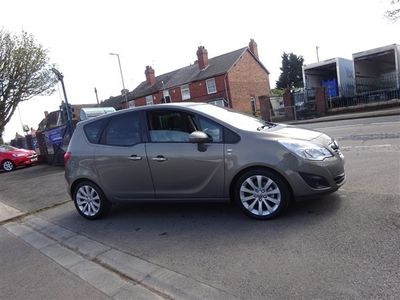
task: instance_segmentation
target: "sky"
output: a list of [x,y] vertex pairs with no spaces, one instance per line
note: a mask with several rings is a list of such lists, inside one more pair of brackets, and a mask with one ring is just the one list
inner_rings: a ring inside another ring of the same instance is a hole
[[[48,51],[50,59],[63,74],[68,100],[71,104],[96,103],[95,87],[101,101],[121,93],[122,84],[117,57],[109,55],[110,51],[119,54],[126,88],[132,90],[145,79],[144,71],[147,64],[155,68],[156,76],[192,64],[196,59],[197,46],[204,45],[210,58],[247,46],[251,38],[257,42],[260,59],[270,72],[270,83],[273,88],[280,74],[281,56],[284,51],[304,56],[305,64],[317,62],[316,49],[318,45],[320,61],[336,57],[351,58],[353,53],[400,42],[400,21],[394,24],[383,17],[384,12],[388,9],[390,0],[337,0],[333,1],[311,0],[269,0],[248,0],[244,1],[228,0],[167,0],[139,1],[117,0],[109,1],[73,0],[65,1],[43,0],[0,0],[1,13],[0,28],[16,33],[24,30],[32,34]],[[5,141],[11,140],[17,131],[22,134],[22,123],[35,128],[44,116],[44,111],[56,111],[63,100],[61,86],[57,86],[57,91],[50,96],[38,96],[22,103],[5,129],[3,137]]]

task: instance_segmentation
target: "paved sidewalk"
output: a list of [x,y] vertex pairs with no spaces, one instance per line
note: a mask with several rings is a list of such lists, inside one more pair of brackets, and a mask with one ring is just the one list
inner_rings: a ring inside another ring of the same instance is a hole
[[[74,275],[84,283],[101,293],[113,299],[212,299],[236,299],[236,297],[216,288],[203,283],[191,278],[116,249],[74,232],[35,216],[28,216],[17,222],[11,222],[0,227],[0,235],[13,234],[16,243],[21,243],[16,236],[34,248],[36,252],[35,256],[45,256],[52,261],[52,265],[48,264],[50,270],[46,270],[46,266],[43,267],[43,273],[51,273],[54,268],[54,263],[66,273]],[[13,288],[5,299],[15,299],[16,290],[15,284],[9,284]],[[61,295],[57,297],[52,297],[53,291],[44,298],[71,299],[75,298],[67,295]],[[59,274],[53,278],[56,284],[61,284],[66,274]],[[17,261],[10,250],[8,261]],[[34,272],[25,276],[30,280],[35,277]],[[82,298],[99,298],[86,295]],[[4,283],[0,281],[1,285],[7,286],[7,279]],[[32,268],[28,262],[26,268]],[[4,227],[9,233],[4,234]],[[68,284],[61,288],[68,289]],[[29,294],[26,290],[22,295]],[[36,293],[34,287],[30,288]],[[27,297],[33,299],[37,297]]]
[[10,300],[29,299],[33,300],[52,299],[94,299],[98,300],[109,299],[111,298],[74,274],[68,271],[36,249],[19,238],[9,232],[2,226],[0,226],[0,299],[5,300]]
[[318,118],[302,120],[290,121],[284,122],[284,123],[296,125],[294,124],[303,124],[321,122],[333,121],[364,118],[375,117],[380,117],[398,115],[400,120],[400,105],[399,107],[395,107],[388,109],[377,110],[365,112],[346,113],[342,114],[332,115],[327,116]]

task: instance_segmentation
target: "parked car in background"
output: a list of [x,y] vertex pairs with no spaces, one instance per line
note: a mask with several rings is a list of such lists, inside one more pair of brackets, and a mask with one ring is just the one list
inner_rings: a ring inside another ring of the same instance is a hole
[[244,213],[251,217],[259,219],[269,219],[282,213],[291,200],[302,197],[315,196],[336,191],[345,182],[344,159],[337,142],[326,134],[285,125],[266,122],[223,108],[203,103],[180,103],[155,105],[123,110],[78,123],[65,156],[65,174],[69,192],[79,213],[87,219],[95,219],[107,214],[112,203],[136,200],[234,200]]
[[36,152],[32,150],[21,149],[8,145],[4,144],[0,146],[0,168],[7,172],[9,172],[20,166],[29,166],[38,161],[38,156]]

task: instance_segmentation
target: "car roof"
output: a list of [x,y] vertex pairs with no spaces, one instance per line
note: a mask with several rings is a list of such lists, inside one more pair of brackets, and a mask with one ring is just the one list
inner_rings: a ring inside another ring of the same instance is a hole
[[126,109],[123,109],[115,112],[109,113],[92,118],[85,120],[79,122],[78,124],[82,126],[88,123],[105,118],[122,114],[134,111],[142,111],[167,108],[165,109],[182,108],[194,108],[197,106],[208,106],[212,104],[206,104],[208,103],[198,102],[180,102],[178,103],[165,103],[153,105],[134,107]]

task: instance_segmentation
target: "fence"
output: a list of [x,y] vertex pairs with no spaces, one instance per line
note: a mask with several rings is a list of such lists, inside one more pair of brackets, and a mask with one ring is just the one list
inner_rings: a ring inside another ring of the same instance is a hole
[[276,96],[270,97],[271,105],[271,115],[270,119],[277,122],[281,121],[306,119],[313,118],[317,116],[315,100],[315,90],[311,89],[310,90],[298,89],[299,90],[292,91],[289,96],[291,105],[284,105],[284,96]]
[[388,73],[375,76],[357,76],[355,79],[355,88],[349,87],[337,87],[337,91],[334,93],[337,97],[332,97],[326,92],[327,105],[329,109],[340,108],[352,106],[361,106],[379,104],[385,104],[385,102],[389,102],[394,99],[400,99],[400,74],[393,72]]
[[283,97],[271,97],[272,110],[271,115],[271,120],[280,121],[306,119],[317,117],[326,114],[358,110],[371,109],[384,106],[389,107],[400,104],[400,75],[396,76],[392,74],[379,77],[375,80],[360,78],[357,79],[355,88],[351,85],[344,87],[333,86],[308,89],[299,89],[292,91],[287,91]]

